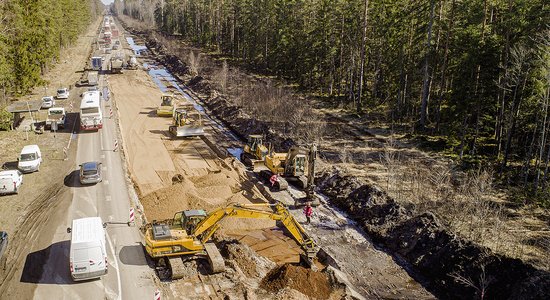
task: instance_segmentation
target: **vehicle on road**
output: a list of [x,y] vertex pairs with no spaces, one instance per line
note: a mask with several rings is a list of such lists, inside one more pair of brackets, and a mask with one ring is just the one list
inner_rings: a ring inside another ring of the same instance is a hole
[[70,94],[68,88],[59,88],[57,91],[57,99],[68,99]]
[[48,113],[46,121],[46,127],[51,128],[54,123],[57,125],[57,128],[65,128],[66,117],[66,113],[64,108],[62,107],[53,107],[48,109]]
[[8,244],[8,236],[7,232],[3,231],[0,231],[0,259],[2,258],[7,248]]
[[55,104],[55,100],[53,96],[44,96],[42,99],[42,103],[41,108],[50,108],[54,106]]
[[42,162],[42,157],[40,149],[38,145],[27,145],[23,147],[23,148],[18,159],[18,168],[22,173],[30,172],[39,171],[41,162]]
[[17,194],[21,185],[23,182],[23,176],[19,170],[6,170],[0,172],[0,194],[8,194],[12,193]]
[[91,58],[92,71],[93,70],[98,71],[102,70],[102,64],[103,58],[99,56],[95,56]]
[[88,91],[83,93],[83,98],[81,102],[80,109],[80,130],[98,130],[102,128],[102,113],[100,105],[100,91]]
[[80,165],[79,179],[81,184],[93,184],[98,183],[102,181],[101,168],[102,163],[94,161],[90,162],[87,162]]
[[74,281],[86,280],[100,277],[108,273],[108,266],[106,246],[106,242],[104,226],[100,217],[88,217],[88,218],[73,219],[71,228],[67,228],[67,232],[71,233],[70,254],[69,264],[71,276]]
[[[238,218],[269,219],[279,221],[286,229],[301,247],[303,251],[302,255],[307,265],[314,268],[314,260],[317,256],[318,248],[313,238],[308,235],[304,229],[286,208],[281,203],[271,204],[253,204],[247,205],[231,204],[225,207],[219,208],[207,214],[204,210],[187,210],[176,213],[173,218],[167,222],[156,222],[148,224],[141,228],[145,235],[145,249],[147,253],[156,263],[159,276],[163,279],[167,278],[176,279],[184,277],[186,271],[181,256],[207,256],[212,273],[222,272],[224,268],[224,261],[215,244],[209,241],[214,232],[222,226],[221,221],[227,218]],[[274,211],[262,210],[257,207],[271,207],[275,207]]]
[[122,57],[121,56],[117,56],[115,57],[111,57],[110,62],[110,72],[113,73],[122,73],[124,61]]

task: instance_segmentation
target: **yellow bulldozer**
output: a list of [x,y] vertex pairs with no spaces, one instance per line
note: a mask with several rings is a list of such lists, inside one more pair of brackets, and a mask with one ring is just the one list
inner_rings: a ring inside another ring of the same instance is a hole
[[[225,267],[224,261],[215,244],[210,242],[210,238],[222,225],[221,221],[227,218],[241,218],[268,219],[280,221],[305,252],[301,255],[308,266],[315,268],[314,261],[318,251],[318,247],[312,237],[307,234],[304,229],[284,206],[280,203],[272,204],[252,204],[246,205],[232,204],[225,207],[219,208],[207,213],[203,210],[187,210],[176,213],[172,220],[160,223],[155,221],[141,228],[145,236],[145,249],[148,255],[155,261],[158,274],[162,279],[176,279],[183,278],[185,274],[183,259],[195,256],[202,256],[208,259],[210,267],[212,273],[223,272]],[[259,209],[272,206],[273,210],[265,210]]]
[[187,108],[175,108],[173,115],[173,125],[169,126],[169,132],[175,137],[185,137],[200,136],[204,135],[204,128],[202,120],[202,116],[199,112],[194,109],[192,105]]
[[249,135],[248,143],[243,147],[243,152],[240,157],[241,161],[248,167],[254,169],[255,166],[264,162],[266,157],[268,153],[268,148],[265,146],[263,141],[264,139],[262,135]]
[[160,117],[172,117],[175,109],[176,107],[176,100],[174,95],[167,94],[163,94],[161,97],[161,103],[157,109],[156,114]]

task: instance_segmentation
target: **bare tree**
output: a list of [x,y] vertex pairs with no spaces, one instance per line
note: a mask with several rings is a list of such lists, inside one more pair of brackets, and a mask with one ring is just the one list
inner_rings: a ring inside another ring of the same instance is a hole
[[487,276],[484,263],[480,266],[481,272],[477,281],[469,277],[462,276],[456,272],[450,275],[456,282],[475,289],[478,297],[482,300],[484,299],[488,288],[494,279],[492,276]]

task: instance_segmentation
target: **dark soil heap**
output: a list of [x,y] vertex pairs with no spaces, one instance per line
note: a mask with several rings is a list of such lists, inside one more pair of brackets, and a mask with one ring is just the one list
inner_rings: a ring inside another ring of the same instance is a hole
[[326,274],[321,272],[316,272],[310,269],[303,268],[303,267],[286,264],[271,270],[264,278],[261,283],[261,287],[272,292],[277,292],[287,287],[298,291],[305,295],[318,299],[328,299],[332,291],[332,287]]

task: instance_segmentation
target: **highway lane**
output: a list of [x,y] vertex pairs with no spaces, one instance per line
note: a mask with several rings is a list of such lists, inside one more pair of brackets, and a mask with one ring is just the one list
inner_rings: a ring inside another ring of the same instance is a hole
[[[116,125],[113,119],[109,119],[109,112],[110,102],[102,101],[104,116],[104,128],[96,132],[82,132],[77,135],[77,148],[76,161],[71,179],[67,183],[71,188],[73,197],[65,219],[59,220],[40,282],[35,290],[34,299],[146,299],[153,296],[155,289],[153,281],[154,272],[147,264],[140,242],[141,238],[137,227],[124,224],[109,224],[106,229],[107,235],[107,247],[109,267],[109,273],[100,279],[76,283],[71,280],[69,269],[69,258],[70,236],[66,231],[74,218],[97,216],[101,217],[104,222],[128,222],[129,216],[129,210],[131,205],[126,177],[123,167],[124,162],[118,151],[113,151],[116,134]],[[80,186],[78,179],[78,165],[87,161],[102,161],[103,182],[88,186]]]

